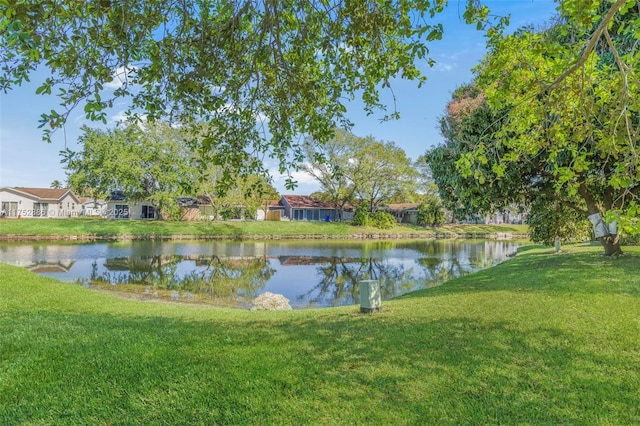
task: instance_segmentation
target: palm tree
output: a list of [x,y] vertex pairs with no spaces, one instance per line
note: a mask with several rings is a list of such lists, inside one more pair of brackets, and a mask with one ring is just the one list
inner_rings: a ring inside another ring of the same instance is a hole
[[58,180],[56,179],[51,183],[50,188],[57,189],[61,189],[62,187],[62,183]]

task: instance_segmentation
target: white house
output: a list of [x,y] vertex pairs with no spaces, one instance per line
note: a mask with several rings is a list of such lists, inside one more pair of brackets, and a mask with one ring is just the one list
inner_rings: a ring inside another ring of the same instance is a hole
[[513,205],[500,210],[496,211],[492,214],[487,214],[485,217],[485,223],[490,224],[521,224],[526,222],[527,214],[526,212],[522,212],[517,206]]
[[79,215],[81,211],[81,202],[77,195],[69,189],[37,188],[15,187],[2,187],[0,190],[0,201],[1,209],[5,217],[14,218],[60,218],[75,217]]
[[136,201],[136,202],[128,200],[122,191],[113,191],[110,196],[106,198],[106,217],[110,219],[156,219],[159,217],[159,213],[151,202],[143,201]]

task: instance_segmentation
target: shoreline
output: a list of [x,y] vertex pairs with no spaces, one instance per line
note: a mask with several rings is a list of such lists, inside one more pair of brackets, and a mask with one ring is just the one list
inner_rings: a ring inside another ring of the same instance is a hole
[[277,234],[237,234],[233,235],[211,234],[174,234],[170,235],[160,234],[120,234],[102,235],[84,234],[62,235],[18,234],[0,234],[0,242],[26,242],[49,241],[128,241],[145,240],[168,241],[179,241],[236,240],[351,240],[426,239],[493,239],[500,240],[523,239],[529,238],[528,234],[500,233],[436,233],[356,233],[345,235],[307,234],[291,234],[287,235]]

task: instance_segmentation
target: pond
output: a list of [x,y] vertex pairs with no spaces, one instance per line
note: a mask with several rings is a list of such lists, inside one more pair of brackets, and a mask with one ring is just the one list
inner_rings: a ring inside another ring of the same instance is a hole
[[66,243],[0,243],[0,261],[25,267],[39,274],[90,288],[132,293],[134,297],[247,308],[251,307],[252,300],[265,291],[285,295],[294,309],[324,307],[359,304],[359,281],[367,279],[379,280],[383,301],[412,291],[439,285],[450,279],[478,271],[501,262],[516,251],[518,243],[509,241],[461,240],[364,241],[286,240],[282,241],[252,241],[178,242],[156,241],[110,242],[76,244]]

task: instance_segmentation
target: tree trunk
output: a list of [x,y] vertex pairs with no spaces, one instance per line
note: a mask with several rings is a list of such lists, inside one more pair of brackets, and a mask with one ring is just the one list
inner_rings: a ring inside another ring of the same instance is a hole
[[587,216],[593,227],[595,238],[600,241],[605,251],[604,256],[618,256],[623,254],[620,245],[620,240],[615,221],[611,224],[606,224],[603,220],[595,199],[584,183],[579,186],[579,192],[584,199],[587,205]]
[[618,256],[623,254],[622,250],[621,250],[619,234],[610,234],[607,236],[599,238],[600,241],[605,251],[605,256]]

